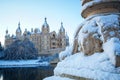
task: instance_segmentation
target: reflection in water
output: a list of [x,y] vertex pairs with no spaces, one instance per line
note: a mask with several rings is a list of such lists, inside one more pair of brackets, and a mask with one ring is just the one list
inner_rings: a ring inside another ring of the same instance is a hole
[[3,75],[1,75],[0,78],[0,80],[3,80]]
[[3,75],[3,79],[1,76],[0,80],[41,80],[46,77],[53,75],[53,72],[54,66],[45,66],[43,67],[26,68],[0,68],[0,75]]

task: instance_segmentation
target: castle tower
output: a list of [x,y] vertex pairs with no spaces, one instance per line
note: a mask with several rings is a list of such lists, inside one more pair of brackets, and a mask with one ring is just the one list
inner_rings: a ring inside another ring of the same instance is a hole
[[48,51],[50,48],[50,37],[49,30],[50,32],[49,26],[47,22],[47,18],[45,18],[44,24],[42,26],[41,41],[41,50],[46,51]]
[[5,46],[6,48],[9,43],[10,34],[9,36],[8,32],[8,28],[6,31],[5,40],[5,44],[4,42]]
[[21,36],[22,32],[20,26],[20,21],[18,24],[18,28],[16,30],[16,38],[18,38],[18,40]]
[[59,39],[58,40],[59,45],[61,48],[65,48],[66,46],[66,39],[65,34],[65,30],[63,26],[63,23],[61,21],[61,25],[58,36]]
[[83,8],[82,13],[81,12],[82,17],[87,18],[89,16],[97,14],[111,13],[119,13],[120,11],[120,0],[82,0],[82,4]]
[[5,43],[5,48],[13,42],[12,38],[8,32],[8,28],[6,31],[5,40],[4,45]]
[[59,34],[64,36],[65,34],[65,30],[63,26],[63,22],[61,22],[61,26],[59,32]]
[[44,34],[49,33],[50,29],[49,30],[49,26],[47,22],[47,18],[45,18],[44,24],[42,26],[42,33]]
[[[82,12],[81,14],[83,18],[86,18],[84,24],[81,24],[78,29],[75,36],[74,43],[74,47],[73,52],[76,51],[76,53],[80,50],[82,52],[86,55],[91,55],[98,52],[101,53],[103,52],[107,54],[112,64],[119,68],[120,64],[120,52],[119,48],[120,44],[120,32],[119,34],[120,28],[120,0],[82,0],[82,5],[83,7]],[[80,48],[79,50],[77,49]],[[110,46],[110,50],[109,48]]]
[[8,38],[8,28],[6,31],[5,39]]

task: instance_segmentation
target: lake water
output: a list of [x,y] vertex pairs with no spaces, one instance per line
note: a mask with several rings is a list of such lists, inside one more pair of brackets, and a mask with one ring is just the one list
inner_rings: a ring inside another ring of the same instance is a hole
[[24,67],[10,68],[0,68],[0,80],[43,80],[43,78],[53,75],[53,71],[55,67],[55,65],[49,65],[51,66],[47,66],[33,67]]

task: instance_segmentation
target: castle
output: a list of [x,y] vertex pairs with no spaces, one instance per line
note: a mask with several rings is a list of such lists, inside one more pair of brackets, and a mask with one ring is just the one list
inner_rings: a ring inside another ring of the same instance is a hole
[[67,34],[67,32],[65,35],[65,30],[63,26],[63,24],[61,21],[61,26],[59,30],[58,34],[54,31],[50,32],[50,28],[48,22],[47,24],[47,20],[46,17],[43,26],[42,24],[41,33],[40,30],[41,29],[35,28],[34,31],[32,27],[31,32],[26,29],[25,30],[22,35],[22,31],[20,27],[20,21],[18,24],[18,28],[16,30],[16,35],[14,36],[15,35],[10,36],[10,33],[9,35],[8,30],[6,30],[5,41],[5,48],[9,45],[16,40],[22,40],[26,38],[27,38],[35,44],[35,46],[38,50],[39,54],[44,55],[42,54],[46,55],[44,54],[50,54],[59,53],[61,51],[65,50],[65,47],[69,45],[69,38]]

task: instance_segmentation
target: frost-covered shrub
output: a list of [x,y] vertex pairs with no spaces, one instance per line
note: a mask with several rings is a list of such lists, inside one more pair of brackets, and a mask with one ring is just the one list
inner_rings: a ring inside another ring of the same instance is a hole
[[38,52],[33,43],[27,39],[26,39],[22,41],[21,40],[17,40],[15,41],[11,44],[4,50],[4,55],[5,53],[4,59],[9,60],[15,60],[28,59],[33,59],[37,58],[38,54]]

